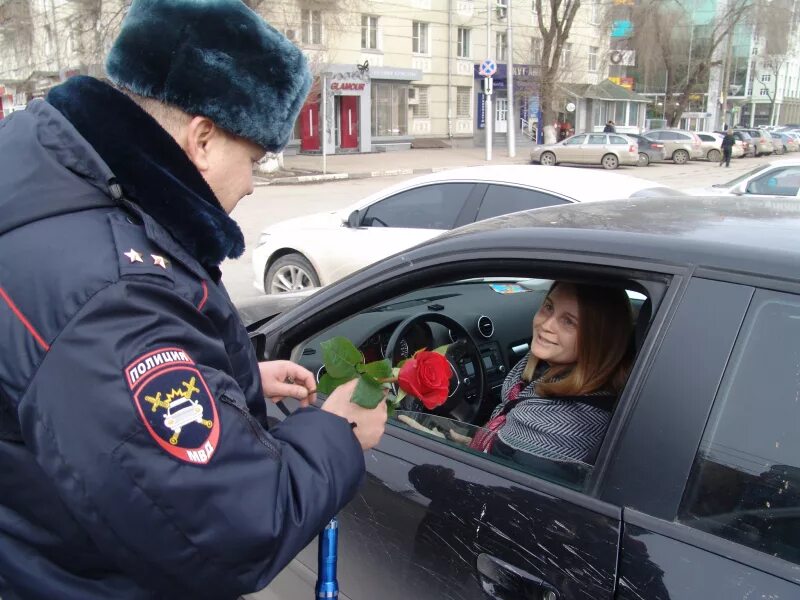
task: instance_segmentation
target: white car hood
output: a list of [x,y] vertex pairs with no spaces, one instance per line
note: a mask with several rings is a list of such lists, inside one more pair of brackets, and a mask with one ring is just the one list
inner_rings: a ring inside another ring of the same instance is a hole
[[263,230],[266,233],[276,232],[301,227],[304,229],[325,229],[327,230],[341,226],[346,219],[349,212],[345,211],[329,211],[327,212],[321,212],[285,220],[270,226]]

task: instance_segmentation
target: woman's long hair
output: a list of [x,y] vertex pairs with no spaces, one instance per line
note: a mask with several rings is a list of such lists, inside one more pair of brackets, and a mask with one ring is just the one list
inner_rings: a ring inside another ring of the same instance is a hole
[[[579,396],[601,391],[620,393],[626,381],[631,361],[630,351],[633,328],[633,318],[629,299],[624,289],[584,284],[571,284],[576,291],[578,307],[577,361],[573,366],[549,367],[536,383],[536,393],[542,397],[559,396]],[[531,352],[522,376],[525,381],[531,381],[539,361]],[[551,286],[547,296],[562,282],[556,281]]]

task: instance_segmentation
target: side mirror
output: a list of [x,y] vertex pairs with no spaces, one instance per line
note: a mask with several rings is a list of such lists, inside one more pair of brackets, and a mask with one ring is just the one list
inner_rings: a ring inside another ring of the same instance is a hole
[[351,228],[358,228],[361,224],[361,214],[359,210],[354,210],[348,217],[346,225]]
[[747,182],[741,182],[735,186],[731,189],[731,193],[735,195],[743,195],[747,193]]

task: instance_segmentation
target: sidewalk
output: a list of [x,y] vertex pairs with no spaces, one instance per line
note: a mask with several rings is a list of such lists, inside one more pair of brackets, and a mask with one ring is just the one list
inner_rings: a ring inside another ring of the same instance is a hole
[[382,152],[363,154],[348,154],[328,155],[327,160],[327,173],[323,174],[323,159],[321,155],[303,155],[285,156],[284,161],[284,169],[273,174],[254,173],[255,186],[312,183],[342,179],[353,179],[410,174],[425,174],[453,168],[482,165],[529,164],[530,144],[518,144],[515,158],[509,158],[507,148],[499,146],[493,147],[491,163],[485,160],[485,148],[472,147],[431,149],[414,149],[403,151]]

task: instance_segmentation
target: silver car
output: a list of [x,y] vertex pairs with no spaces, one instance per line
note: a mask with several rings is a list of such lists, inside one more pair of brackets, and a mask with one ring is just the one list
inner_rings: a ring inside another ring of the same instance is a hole
[[697,134],[690,131],[675,129],[658,129],[645,132],[646,136],[651,139],[656,140],[664,144],[667,158],[677,164],[684,164],[691,159],[695,160],[705,158],[701,145],[701,141]]
[[593,133],[575,135],[555,144],[535,146],[531,153],[531,161],[540,163],[547,166],[553,166],[560,163],[590,164],[601,165],[606,169],[615,169],[620,165],[637,166],[639,158],[637,141],[620,134]]

